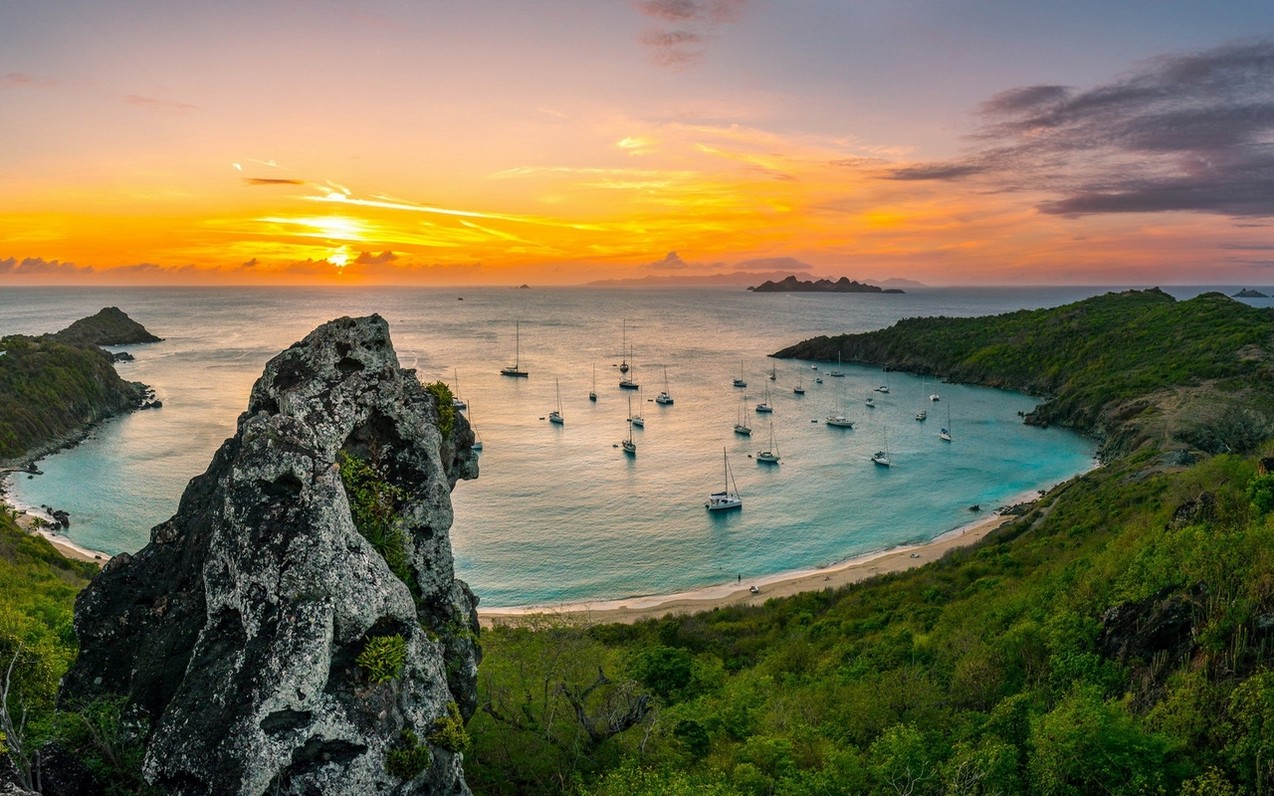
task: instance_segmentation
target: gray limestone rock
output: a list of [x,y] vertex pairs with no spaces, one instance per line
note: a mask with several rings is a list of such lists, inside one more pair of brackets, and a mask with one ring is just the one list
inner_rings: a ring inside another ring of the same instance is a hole
[[[478,477],[472,432],[463,416],[444,405],[396,360],[385,320],[374,316],[332,320],[270,361],[252,391],[248,408],[204,474],[191,480],[174,517],[152,529],[152,541],[135,555],[115,557],[77,600],[75,624],[82,651],[63,684],[62,699],[69,704],[111,694],[126,694],[133,718],[150,722],[143,773],[148,780],[172,794],[466,794],[459,748],[438,731],[457,710],[466,720],[476,707],[477,639],[476,597],[453,575],[450,492],[458,480]],[[344,486],[341,461],[365,464],[381,494],[385,527],[400,538],[397,573],[356,525],[361,490]],[[398,636],[401,661],[380,684],[360,655],[372,639]]]

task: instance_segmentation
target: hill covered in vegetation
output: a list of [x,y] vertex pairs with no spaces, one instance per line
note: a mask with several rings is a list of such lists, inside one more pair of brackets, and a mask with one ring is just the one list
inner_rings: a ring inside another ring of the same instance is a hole
[[116,308],[108,308],[91,317],[77,321],[57,334],[37,336],[15,335],[0,338],[0,465],[55,448],[100,420],[141,405],[148,395],[146,385],[121,379],[113,366],[113,357],[99,346],[159,340]]
[[1166,448],[1193,448],[1212,453],[1250,451],[1274,433],[1274,312],[1237,302],[1219,293],[1208,293],[1180,302],[1158,289],[1106,294],[1061,307],[974,318],[909,318],[880,331],[813,338],[775,352],[776,357],[865,363],[947,379],[1021,391],[1046,399],[1027,417],[1027,423],[1065,425],[1099,437],[1107,458],[1131,451],[1150,440]]

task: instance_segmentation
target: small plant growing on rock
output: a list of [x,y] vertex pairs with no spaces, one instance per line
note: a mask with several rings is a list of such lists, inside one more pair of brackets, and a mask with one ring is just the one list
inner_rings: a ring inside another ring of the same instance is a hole
[[355,660],[356,664],[366,672],[369,682],[376,684],[388,683],[398,678],[401,674],[406,662],[407,649],[405,638],[399,634],[381,636],[373,636],[368,638],[362,651]]
[[432,763],[432,756],[429,746],[421,741],[411,728],[403,728],[398,746],[386,752],[386,771],[392,775],[405,781],[413,778],[430,767]]
[[471,742],[466,730],[456,702],[450,701],[446,705],[447,715],[434,720],[428,738],[429,742],[453,752],[462,753],[468,750]]
[[384,559],[392,572],[415,592],[415,582],[406,551],[406,533],[399,522],[398,507],[405,494],[401,488],[387,481],[367,462],[342,450],[338,457],[339,470],[347,495],[355,527],[360,533]]
[[429,384],[424,388],[436,398],[439,415],[439,429],[444,439],[450,437],[453,429],[456,411],[454,405],[454,397],[448,385],[443,382],[439,381]]

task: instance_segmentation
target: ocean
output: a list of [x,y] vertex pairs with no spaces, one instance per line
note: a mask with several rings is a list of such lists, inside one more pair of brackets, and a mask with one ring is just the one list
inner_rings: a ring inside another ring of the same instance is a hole
[[[471,405],[467,413],[483,443],[480,479],[457,484],[452,539],[457,571],[489,607],[548,605],[673,592],[825,565],[884,548],[929,540],[968,523],[997,506],[1051,486],[1093,466],[1094,441],[1064,429],[1026,427],[1019,416],[1038,402],[1030,396],[846,364],[843,379],[829,376],[834,364],[769,359],[767,354],[811,336],[877,329],[909,316],[971,316],[1058,305],[1103,292],[1101,287],[919,289],[903,294],[755,294],[737,289],[462,288],[23,288],[0,291],[0,334],[52,332],[105,306],[118,306],[165,341],[127,348],[137,359],[116,366],[125,378],[151,384],[164,407],[103,422],[77,447],[41,460],[41,476],[11,478],[10,499],[22,506],[48,505],[71,513],[70,540],[110,554],[137,550],[148,541],[150,528],[172,515],[187,481],[204,470],[216,448],[233,433],[252,384],[268,359],[332,317],[378,313],[387,319],[401,365],[415,369],[424,382],[445,380]],[[745,506],[736,512],[708,513],[706,495],[722,488],[727,457]],[[635,458],[616,447],[628,433],[629,401],[646,426],[634,430]],[[626,342],[640,394],[617,387]],[[499,375],[515,359],[515,322],[526,379]],[[844,413],[854,422],[853,430],[826,426],[825,416]],[[771,445],[782,457],[776,466],[755,461],[755,454]],[[886,448],[894,466],[874,466],[869,456]],[[749,438],[733,433],[740,414],[754,430]],[[560,392],[564,424],[548,423]],[[666,385],[675,403],[661,406],[652,400]],[[773,414],[756,413],[767,392]],[[953,441],[937,438],[949,419]],[[1200,289],[1170,290],[1184,298]],[[749,386],[731,387],[741,373]]]

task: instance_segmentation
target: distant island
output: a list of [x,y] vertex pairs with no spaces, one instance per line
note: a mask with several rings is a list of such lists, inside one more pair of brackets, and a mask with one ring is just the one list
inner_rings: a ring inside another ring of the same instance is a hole
[[903,294],[903,290],[896,288],[884,288],[859,282],[843,276],[835,282],[824,278],[813,281],[800,281],[793,274],[778,282],[768,281],[756,286],[748,287],[749,292],[822,292],[845,293],[876,293]]
[[1260,291],[1253,289],[1245,288],[1233,294],[1233,297],[1242,298],[1268,298],[1268,295]]

